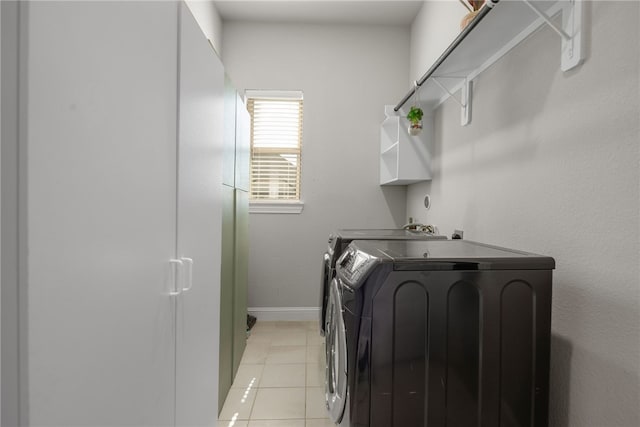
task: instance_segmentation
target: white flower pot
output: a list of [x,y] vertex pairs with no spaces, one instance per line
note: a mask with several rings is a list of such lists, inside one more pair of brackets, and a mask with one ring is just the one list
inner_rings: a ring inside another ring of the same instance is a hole
[[422,123],[420,122],[416,124],[410,123],[408,130],[408,131],[411,136],[415,136],[419,135],[422,131]]

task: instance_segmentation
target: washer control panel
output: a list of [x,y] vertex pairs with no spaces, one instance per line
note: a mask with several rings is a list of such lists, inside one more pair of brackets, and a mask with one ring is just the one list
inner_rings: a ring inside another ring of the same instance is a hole
[[338,270],[341,278],[346,284],[353,288],[356,288],[360,287],[374,266],[379,262],[378,258],[366,253],[362,252],[351,246],[350,245],[337,261]]

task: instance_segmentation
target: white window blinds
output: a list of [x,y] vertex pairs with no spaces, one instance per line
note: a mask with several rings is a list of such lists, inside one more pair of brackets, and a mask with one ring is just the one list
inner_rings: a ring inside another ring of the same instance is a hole
[[301,152],[303,108],[303,101],[302,92],[247,91],[247,107],[251,116],[251,139],[250,198],[254,200],[277,201],[291,201],[300,200]]

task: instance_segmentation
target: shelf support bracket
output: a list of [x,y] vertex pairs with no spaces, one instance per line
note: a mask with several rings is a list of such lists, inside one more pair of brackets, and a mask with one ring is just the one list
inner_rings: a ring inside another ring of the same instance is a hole
[[431,77],[435,84],[440,87],[444,91],[457,103],[461,106],[461,125],[464,126],[468,125],[471,121],[471,105],[472,85],[472,81],[466,78],[462,78],[464,81],[460,89],[461,98],[459,101],[449,90],[449,89],[439,82],[437,78]]
[[567,71],[575,67],[581,63],[584,58],[584,50],[582,41],[583,17],[583,0],[563,0],[560,2],[562,6],[562,28],[560,28],[552,21],[550,17],[542,11],[529,0],[521,0],[528,6],[554,31],[561,36],[561,67],[562,71]]
[[472,81],[468,79],[465,79],[461,88],[461,125],[464,126],[468,125],[471,121],[471,109],[472,87]]
[[552,22],[551,18],[544,13],[528,0],[521,0],[529,7],[548,25],[566,41],[571,39],[571,36],[564,31],[563,29],[559,28]]

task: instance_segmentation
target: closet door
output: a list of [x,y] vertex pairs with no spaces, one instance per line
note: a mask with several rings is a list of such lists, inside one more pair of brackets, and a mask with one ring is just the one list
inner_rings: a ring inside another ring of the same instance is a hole
[[221,231],[222,235],[222,254],[220,304],[220,345],[218,410],[221,411],[225,400],[234,378],[233,362],[234,322],[233,312],[234,288],[235,226],[235,188],[226,185],[222,185],[223,214]]
[[219,351],[221,234],[222,203],[221,194],[222,178],[224,71],[221,63],[186,6],[181,3],[179,133],[177,255],[184,259],[185,279],[184,289],[178,300],[177,335],[177,353],[176,426],[215,426],[217,418]]
[[247,325],[247,313],[249,253],[249,172],[250,150],[250,117],[242,98],[238,95],[236,101],[236,154],[235,169],[236,173],[235,210],[235,243],[234,248],[235,252],[234,295],[234,334],[233,357],[233,368],[234,376],[238,369],[246,346],[247,335],[246,331]]
[[246,346],[247,336],[247,310],[248,286],[249,226],[249,203],[248,192],[236,189],[235,194],[235,231],[234,292],[233,310],[234,324],[233,365],[233,376],[237,373]]
[[21,54],[25,60],[20,74],[28,90],[22,93],[20,187],[26,232],[20,236],[24,257],[21,261],[22,319],[20,334],[24,344],[21,363],[22,423],[37,426],[165,426],[174,424],[174,337],[175,299],[169,295],[172,284],[169,260],[175,256],[176,138],[176,104],[177,4],[168,2],[46,2],[22,2]]
[[235,187],[236,139],[236,103],[237,93],[228,76],[225,74],[224,103],[224,119],[223,182],[222,191],[223,195],[222,241],[221,290],[220,295],[220,343],[218,408],[220,412],[234,379],[233,362],[233,307],[234,285],[234,261],[235,251],[234,247],[235,233]]

